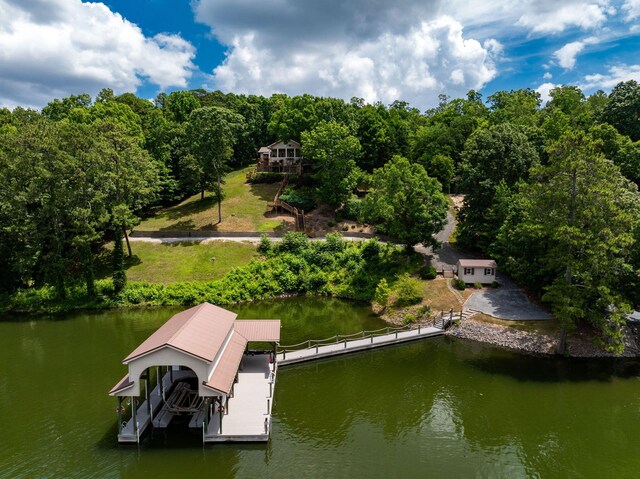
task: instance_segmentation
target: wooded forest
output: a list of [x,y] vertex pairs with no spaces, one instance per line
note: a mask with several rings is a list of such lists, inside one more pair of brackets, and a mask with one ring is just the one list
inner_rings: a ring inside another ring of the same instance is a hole
[[[444,225],[447,193],[466,193],[465,204],[458,217],[457,245],[496,259],[500,268],[543,300],[567,329],[585,319],[603,332],[609,347],[618,348],[624,315],[640,302],[640,86],[635,81],[619,83],[609,94],[599,91],[587,97],[577,86],[560,86],[550,91],[550,99],[544,106],[538,93],[530,89],[496,92],[485,99],[475,90],[456,100],[440,95],[438,106],[423,112],[404,102],[368,104],[363,100],[277,94],[267,97],[195,90],[159,94],[154,101],[105,89],[94,99],[84,94],[53,100],[40,111],[22,108],[0,109],[0,289],[7,296],[21,289],[52,285],[63,298],[70,284],[83,283],[89,296],[94,295],[94,258],[102,243],[116,239],[113,260],[115,295],[125,287],[123,239],[145,211],[158,205],[172,205],[191,195],[212,191],[222,198],[225,172],[256,162],[256,150],[279,139],[301,141],[304,156],[314,161],[313,185],[318,201],[329,205],[338,213],[372,223],[393,239],[406,244],[432,243],[432,235]],[[369,192],[363,199],[356,196],[356,187]]]

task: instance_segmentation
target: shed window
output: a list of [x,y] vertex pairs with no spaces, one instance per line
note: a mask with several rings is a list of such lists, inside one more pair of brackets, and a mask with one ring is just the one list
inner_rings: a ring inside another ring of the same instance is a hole
[[494,273],[494,269],[492,268],[485,268],[484,271],[485,276],[493,275]]
[[474,268],[464,268],[464,274],[467,275],[473,275],[474,273]]

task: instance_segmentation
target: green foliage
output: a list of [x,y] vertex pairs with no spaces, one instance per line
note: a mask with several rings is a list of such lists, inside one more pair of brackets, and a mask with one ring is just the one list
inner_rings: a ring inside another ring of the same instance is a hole
[[422,285],[419,280],[412,278],[408,273],[399,274],[393,289],[395,296],[395,300],[394,304],[397,306],[408,306],[422,302],[423,294],[423,290]]
[[499,287],[500,286],[498,282],[494,280],[495,281],[492,281],[491,286],[493,289],[494,287],[494,289]]
[[429,177],[421,165],[410,163],[406,158],[395,157],[382,168],[375,170],[372,177],[372,189],[363,201],[363,215],[368,222],[378,225],[384,232],[397,241],[411,246],[421,242],[426,246],[438,244],[433,235],[444,227],[447,208],[447,201],[435,179]]
[[406,313],[404,316],[403,320],[403,324],[406,325],[412,324],[416,322],[417,320],[417,318],[415,314],[411,313]]
[[610,349],[619,351],[622,346],[618,334],[624,311],[628,309],[630,296],[623,285],[627,280],[626,271],[632,269],[632,249],[635,241],[634,234],[640,223],[640,197],[636,187],[622,177],[617,167],[599,153],[598,146],[584,132],[567,133],[549,148],[549,164],[532,169],[532,184],[522,186],[516,206],[501,230],[495,248],[500,263],[517,279],[545,292],[543,300],[549,304],[565,330],[572,328],[579,320],[586,320],[601,330]]
[[306,212],[314,209],[316,205],[315,201],[312,197],[288,188],[286,192],[280,196],[280,199],[290,205],[302,210]]
[[253,184],[259,184],[264,183],[268,184],[280,182],[284,179],[282,173],[266,172],[259,172],[254,169],[249,174],[247,178],[247,182]]
[[358,180],[356,161],[361,155],[361,145],[357,138],[351,135],[346,126],[333,122],[322,122],[309,132],[302,132],[302,147],[304,156],[313,159],[315,168],[314,178],[319,182],[318,195],[321,200],[336,208],[348,199],[356,186]]
[[383,307],[387,306],[389,298],[391,291],[388,285],[386,278],[382,278],[376,287],[375,293],[373,298],[373,302]]
[[468,247],[486,251],[506,217],[512,189],[517,182],[527,178],[530,167],[538,164],[538,155],[522,129],[508,124],[501,124],[485,129],[479,129],[470,137],[465,146],[461,168],[462,186],[466,192],[464,207],[460,212],[457,239],[458,243]]
[[466,284],[463,280],[459,279],[454,279],[452,282],[454,287],[459,290],[463,292],[466,288]]
[[477,289],[482,289],[483,287],[481,283],[479,282],[475,282],[474,284],[474,288]]
[[430,280],[435,279],[437,276],[437,271],[434,266],[428,265],[421,268],[420,267],[419,274],[421,278],[421,279]]
[[267,255],[272,251],[273,247],[273,243],[269,238],[267,235],[263,234],[260,238],[260,242],[257,248],[257,250],[260,254]]
[[[270,254],[263,259],[255,259],[244,266],[234,268],[221,279],[207,282],[180,282],[167,285],[143,282],[128,282],[122,291],[116,294],[111,281],[96,281],[97,298],[93,301],[88,298],[85,287],[73,285],[66,288],[67,299],[56,298],[55,288],[48,287],[23,290],[2,299],[0,306],[1,311],[48,311],[72,309],[78,307],[89,307],[93,308],[130,305],[192,305],[207,301],[223,306],[239,302],[269,298],[285,294],[322,294],[369,301],[373,299],[377,287],[386,274],[395,275],[407,269],[406,258],[400,248],[373,242],[373,248],[368,242],[346,242],[337,233],[324,242],[310,241],[303,235],[296,233],[288,233],[282,242],[272,247]],[[363,253],[366,249],[368,260]]]
[[122,241],[122,233],[121,235],[120,225],[115,225],[114,230],[115,235],[114,236],[113,263],[113,273],[112,277],[114,290],[116,294],[121,292],[126,287],[126,273],[124,267],[124,255]]
[[443,191],[449,191],[455,172],[454,167],[454,163],[451,157],[441,154],[437,154],[431,157],[422,158],[421,162],[430,176],[437,179],[441,183]]
[[640,122],[638,121],[640,117],[640,86],[636,80],[630,80],[625,82],[621,82],[614,87],[609,96],[607,104],[603,107],[602,116],[605,121],[614,126],[621,134],[629,136],[632,141],[640,141]]

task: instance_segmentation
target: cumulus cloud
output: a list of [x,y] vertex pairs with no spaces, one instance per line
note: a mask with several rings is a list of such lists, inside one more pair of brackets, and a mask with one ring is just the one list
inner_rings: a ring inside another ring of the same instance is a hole
[[638,17],[640,17],[640,0],[625,0],[625,1],[622,7],[626,14],[626,20],[629,21],[633,20]]
[[523,29],[532,35],[551,34],[558,34],[570,28],[578,28],[586,30],[600,27],[606,22],[607,18],[616,13],[609,0],[537,0],[533,2],[526,0],[494,0],[490,1],[470,0],[449,0],[442,3],[442,7],[454,12],[453,16],[467,26],[472,26],[483,31],[500,30],[512,30]]
[[632,80],[640,82],[640,64],[633,65],[623,65],[613,66],[609,68],[607,74],[596,74],[586,75],[580,87],[585,90],[598,89],[608,89],[612,88],[621,82]]
[[195,54],[193,46],[179,36],[167,34],[146,37],[139,27],[129,22],[101,3],[83,3],[79,0],[0,0],[0,105],[12,107],[17,104],[39,107],[54,98],[82,92],[94,94],[104,87],[111,87],[115,92],[135,91],[142,81],[148,81],[162,88],[170,86],[185,87],[194,67],[192,60]]
[[541,84],[537,89],[536,87],[535,91],[540,94],[541,99],[543,105],[547,103],[551,98],[550,95],[550,91],[558,86],[558,85],[555,84],[550,82],[548,82]]
[[[488,38],[481,42],[464,34],[462,25],[451,17],[438,15],[435,7],[438,2],[369,0],[314,2],[307,0],[280,0],[278,9],[257,0],[244,0],[240,9],[236,0],[202,0],[193,5],[198,20],[211,26],[218,39],[229,47],[225,61],[214,70],[212,86],[227,91],[259,93],[267,95],[276,92],[292,94],[310,93],[346,98],[361,97],[370,102],[380,101],[388,103],[400,98],[421,107],[434,106],[440,93],[458,96],[471,89],[480,89],[498,73],[494,61],[502,52],[502,45],[496,39]],[[247,17],[241,12],[252,12]]]
[[554,57],[557,59],[560,66],[565,69],[572,69],[575,67],[577,55],[584,49],[585,45],[582,41],[575,41],[567,44],[558,50],[554,52]]

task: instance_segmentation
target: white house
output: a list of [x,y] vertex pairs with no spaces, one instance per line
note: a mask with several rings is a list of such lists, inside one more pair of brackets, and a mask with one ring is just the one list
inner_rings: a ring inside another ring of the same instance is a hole
[[267,146],[261,147],[258,152],[259,159],[258,164],[257,171],[274,172],[301,173],[302,163],[301,144],[292,140],[285,142],[280,140]]
[[457,265],[457,274],[458,278],[466,283],[474,283],[489,284],[496,280],[496,263],[494,260],[486,259],[459,259]]

